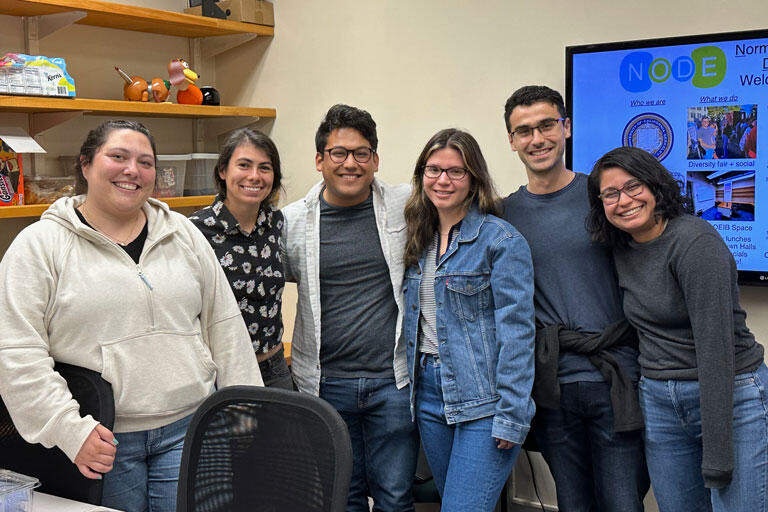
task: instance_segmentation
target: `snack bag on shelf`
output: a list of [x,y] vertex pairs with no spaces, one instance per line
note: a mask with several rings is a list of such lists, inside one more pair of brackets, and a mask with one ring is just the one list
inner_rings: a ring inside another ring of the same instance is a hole
[[0,139],[0,206],[24,205],[23,182],[22,159],[21,154],[16,153]]
[[67,73],[65,60],[61,58],[51,58],[44,56],[33,56],[16,53],[7,53],[0,61],[0,94],[18,94],[27,95],[75,97],[75,84],[73,78]]

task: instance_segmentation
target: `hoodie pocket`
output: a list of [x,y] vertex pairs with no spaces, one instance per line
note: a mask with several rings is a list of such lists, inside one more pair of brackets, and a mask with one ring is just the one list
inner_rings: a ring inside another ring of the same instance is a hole
[[112,384],[115,401],[115,408],[117,416],[150,416],[160,414],[171,414],[194,407],[211,392],[215,381],[216,367],[207,348],[203,344],[199,333],[193,332],[159,331],[101,344],[103,363],[103,377]]

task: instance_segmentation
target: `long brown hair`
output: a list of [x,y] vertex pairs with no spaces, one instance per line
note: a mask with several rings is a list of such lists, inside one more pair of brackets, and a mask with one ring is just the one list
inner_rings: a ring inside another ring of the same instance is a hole
[[473,207],[484,213],[498,215],[498,206],[497,195],[484,158],[477,142],[469,133],[453,128],[438,131],[426,144],[415,165],[412,181],[412,193],[406,204],[404,214],[407,227],[407,239],[404,255],[404,262],[406,267],[417,265],[422,253],[431,242],[439,222],[437,210],[425,193],[423,185],[423,169],[430,156],[439,149],[450,148],[456,150],[461,156],[471,180],[471,188],[464,205],[469,209]]

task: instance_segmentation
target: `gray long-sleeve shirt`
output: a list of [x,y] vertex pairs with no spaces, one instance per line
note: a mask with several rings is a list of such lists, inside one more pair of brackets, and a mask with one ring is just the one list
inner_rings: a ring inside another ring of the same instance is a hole
[[614,252],[620,287],[624,290],[623,301],[625,316],[638,329],[642,376],[655,379],[699,380],[700,389],[703,443],[702,473],[708,487],[723,487],[730,481],[733,464],[732,430],[733,418],[733,387],[735,375],[756,369],[763,362],[763,349],[746,326],[746,314],[739,304],[736,267],[734,259],[720,236],[712,226],[702,219],[688,215],[683,215],[670,220],[666,229],[660,237],[647,243],[630,242],[629,248]]

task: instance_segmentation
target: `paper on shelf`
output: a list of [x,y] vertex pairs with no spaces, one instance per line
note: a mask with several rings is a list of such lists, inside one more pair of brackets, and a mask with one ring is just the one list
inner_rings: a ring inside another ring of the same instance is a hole
[[0,139],[16,153],[47,153],[28,133],[26,133],[21,127],[0,127]]

